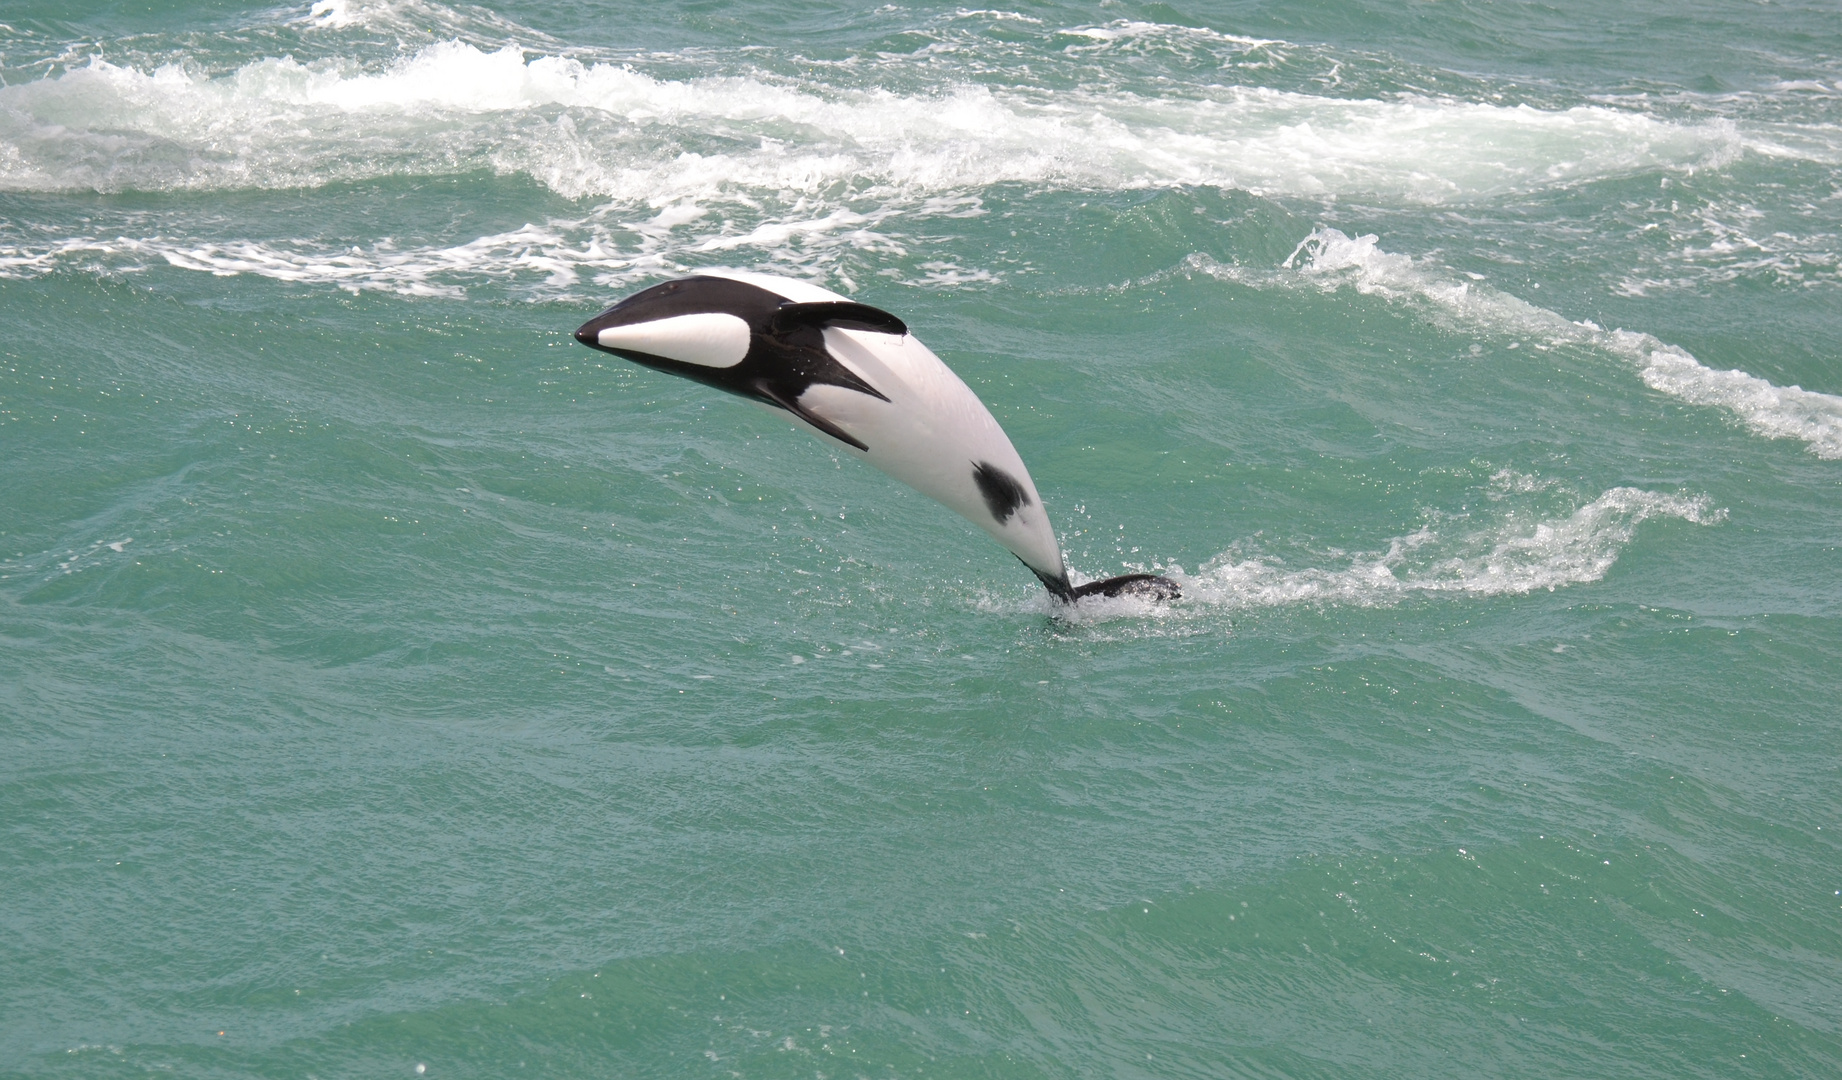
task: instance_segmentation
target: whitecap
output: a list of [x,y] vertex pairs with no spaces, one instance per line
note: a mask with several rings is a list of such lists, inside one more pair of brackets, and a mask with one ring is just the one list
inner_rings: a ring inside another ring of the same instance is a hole
[[1635,366],[1646,385],[1691,404],[1724,408],[1758,436],[1801,439],[1816,457],[1842,460],[1842,397],[1775,384],[1739,370],[1720,371],[1703,365],[1685,350],[1642,332],[1604,329],[1589,321],[1576,322],[1502,291],[1471,281],[1458,281],[1403,255],[1381,250],[1375,234],[1352,238],[1334,228],[1318,228],[1306,237],[1276,273],[1223,264],[1205,256],[1192,255],[1184,268],[1256,287],[1290,286],[1334,290],[1344,288],[1422,309],[1438,321],[1466,333],[1533,338],[1547,346],[1572,345],[1607,353]]
[[[260,59],[220,77],[176,62],[146,70],[97,58],[52,78],[0,88],[0,189],[109,191],[302,187],[389,175],[449,175],[482,170],[524,174],[567,196],[660,201],[747,191],[825,192],[879,187],[917,197],[1015,183],[1078,191],[1197,185],[1297,196],[1369,194],[1411,202],[1436,203],[1569,185],[1650,170],[1689,170],[1725,164],[1741,153],[1742,139],[1730,120],[1682,123],[1597,104],[1554,110],[1428,97],[1349,99],[1246,85],[1204,85],[1166,96],[1097,87],[1049,91],[948,80],[916,93],[843,86],[767,73],[664,79],[635,66],[451,40],[427,45],[380,68],[349,60]],[[333,5],[323,18],[355,18],[348,7]]]
[[560,42],[546,34],[478,5],[451,6],[428,0],[313,0],[306,12],[289,21],[296,26],[312,32],[360,31],[374,35],[387,34],[406,41],[457,40],[496,46],[512,40],[525,45],[560,46]]

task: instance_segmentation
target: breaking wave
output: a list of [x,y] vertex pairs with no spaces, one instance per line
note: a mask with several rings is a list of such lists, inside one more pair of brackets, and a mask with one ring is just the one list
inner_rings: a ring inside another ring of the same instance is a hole
[[1615,356],[1635,366],[1647,386],[1689,403],[1725,409],[1759,436],[1802,440],[1817,457],[1842,460],[1842,397],[1775,384],[1742,371],[1709,369],[1686,351],[1646,333],[1600,327],[1589,321],[1570,321],[1563,316],[1477,282],[1454,280],[1407,257],[1382,250],[1374,234],[1353,238],[1333,228],[1318,228],[1303,240],[1278,273],[1226,265],[1201,254],[1189,257],[1185,269],[1252,286],[1299,285],[1333,291],[1344,287],[1419,309],[1438,321],[1475,333],[1532,338],[1549,346],[1582,346]]
[[[1415,203],[1437,203],[1566,185],[1650,170],[1691,170],[1732,162],[1746,145],[1731,121],[1678,122],[1597,104],[1553,110],[1424,96],[1345,98],[1256,85],[1204,84],[1166,95],[1093,87],[991,86],[967,73],[908,91],[758,71],[674,78],[649,73],[634,61],[604,61],[447,39],[376,66],[341,57],[301,63],[290,55],[253,60],[224,75],[171,61],[147,68],[98,58],[49,78],[0,88],[0,190],[98,192],[300,188],[390,176],[451,175],[479,171],[524,175],[565,196],[661,203],[767,190],[828,196],[869,189],[925,195],[1014,183],[1087,191],[1199,184],[1278,196],[1372,195]],[[1063,31],[1074,40],[1110,46],[1145,34],[1126,25]],[[316,5],[312,19],[337,28],[360,18],[346,3]]]

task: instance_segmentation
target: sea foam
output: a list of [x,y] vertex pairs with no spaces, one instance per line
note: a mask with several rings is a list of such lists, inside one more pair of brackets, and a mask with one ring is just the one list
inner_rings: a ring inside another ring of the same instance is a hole
[[[54,77],[0,89],[0,189],[109,191],[303,187],[390,175],[444,175],[486,170],[524,174],[567,196],[658,202],[762,189],[820,194],[844,185],[937,194],[1012,182],[1089,191],[1201,184],[1280,196],[1372,195],[1423,204],[1556,187],[1650,170],[1689,170],[1728,163],[1744,151],[1744,139],[1729,120],[1685,123],[1598,104],[1551,110],[1429,97],[1343,98],[1249,85],[1202,85],[1156,97],[1120,89],[1003,87],[954,78],[908,93],[771,73],[661,78],[634,65],[450,41],[432,43],[379,68],[340,59],[303,63],[287,56],[258,59],[220,76],[174,62],[147,69],[97,58]],[[320,17],[335,24],[349,9],[329,5]]]
[[[422,297],[460,298],[482,284],[514,285],[533,300],[581,299],[576,290],[589,283],[604,291],[725,261],[746,262],[748,268],[830,279],[848,290],[857,287],[842,260],[852,253],[902,257],[907,251],[905,237],[883,226],[897,216],[907,225],[979,213],[978,200],[942,198],[885,206],[860,213],[840,208],[822,212],[799,199],[776,219],[747,226],[700,224],[709,209],[689,200],[654,208],[604,208],[583,218],[552,219],[454,244],[400,246],[387,237],[362,245],[333,245],[317,240],[206,240],[172,236],[85,235],[34,244],[0,244],[0,280],[67,271],[134,273],[162,265],[226,276],[249,274],[285,282]],[[993,280],[991,272],[937,259],[887,276],[917,286],[946,286]]]

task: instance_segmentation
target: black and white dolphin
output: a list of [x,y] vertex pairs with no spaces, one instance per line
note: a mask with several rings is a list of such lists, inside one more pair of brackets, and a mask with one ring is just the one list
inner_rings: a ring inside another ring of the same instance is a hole
[[1092,594],[1173,600],[1180,594],[1175,582],[1151,574],[1133,574],[1072,586],[1058,544],[1028,470],[995,419],[973,392],[895,316],[796,279],[731,271],[710,271],[663,283],[628,297],[580,327],[574,336],[585,345],[786,411],[799,423],[979,525],[1019,558],[1060,601],[1070,602]]

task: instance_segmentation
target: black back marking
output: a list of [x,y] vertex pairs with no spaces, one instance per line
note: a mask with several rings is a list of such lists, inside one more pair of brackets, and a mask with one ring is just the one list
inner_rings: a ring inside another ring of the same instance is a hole
[[625,322],[649,321],[682,315],[718,312],[736,315],[758,330],[776,309],[787,303],[785,299],[761,287],[731,279],[699,275],[664,282],[623,299],[583,327],[577,337],[585,344],[596,346],[589,328],[601,325],[617,325],[608,319],[617,313],[629,314]]
[[975,462],[973,466],[973,478],[994,520],[1001,524],[1007,521],[1020,506],[1028,505],[1031,500],[1022,485],[1011,475],[987,462]]

